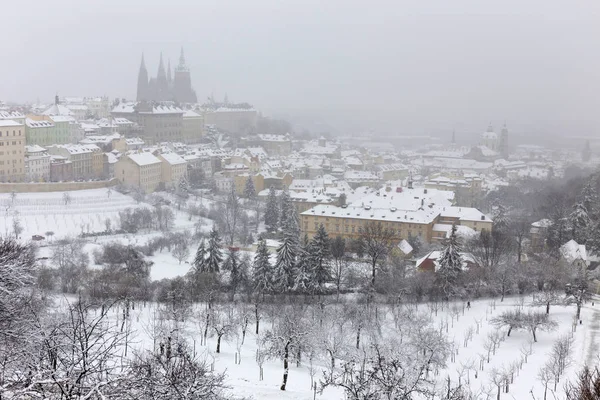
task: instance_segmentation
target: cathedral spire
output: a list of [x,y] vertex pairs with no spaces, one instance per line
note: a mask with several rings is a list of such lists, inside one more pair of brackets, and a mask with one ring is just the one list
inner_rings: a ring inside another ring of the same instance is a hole
[[145,64],[144,54],[142,53],[141,63],[138,75],[137,92],[137,100],[139,101],[148,100],[149,93],[148,90],[148,73]]
[[172,78],[171,69],[170,59],[168,60],[167,75],[167,80],[170,84],[172,82]]
[[455,130],[453,130],[452,135],[452,142],[450,143],[454,144],[456,143],[455,136]]
[[162,51],[160,55],[160,60],[157,75],[157,79],[161,79],[161,75],[165,77],[166,80],[166,74],[164,66]]

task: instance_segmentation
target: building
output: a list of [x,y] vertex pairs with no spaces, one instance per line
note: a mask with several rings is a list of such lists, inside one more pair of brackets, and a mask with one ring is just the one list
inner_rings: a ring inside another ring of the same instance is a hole
[[334,205],[318,205],[300,214],[302,231],[310,237],[314,236],[319,226],[323,224],[330,236],[341,236],[345,238],[354,239],[358,238],[362,229],[370,222],[382,223],[385,229],[390,229],[398,242],[411,236],[417,236],[427,242],[438,242],[446,238],[453,224],[463,227],[463,231],[471,231],[492,230],[492,220],[478,210],[473,208],[452,206],[454,192],[420,188],[418,189],[403,188],[399,191],[386,188],[367,195],[347,205],[340,206]]
[[164,184],[165,188],[175,188],[179,185],[180,181],[186,178],[187,168],[187,161],[176,153],[171,152],[159,154],[156,156],[161,160],[162,164],[161,182]]
[[149,78],[145,63],[143,54],[138,75],[137,92],[137,101],[155,102],[172,101],[180,103],[197,103],[197,96],[191,84],[191,74],[185,60],[183,48],[182,47],[178,65],[175,69],[173,77],[171,74],[171,69],[170,60],[166,70],[164,66],[163,57],[161,53],[157,76],[154,78]]
[[257,111],[253,108],[235,108],[232,106],[217,107],[219,108],[205,110],[204,115],[204,121],[205,125],[214,125],[218,130],[233,134],[245,134],[255,132],[258,116]]
[[498,151],[499,147],[498,137],[493,128],[491,124],[490,124],[485,132],[481,134],[480,145],[484,146],[493,151],[496,152]]
[[503,159],[508,160],[509,155],[508,134],[508,130],[506,124],[504,124],[503,129],[502,127],[500,138],[498,151]]
[[114,107],[111,112],[114,118],[125,118],[140,125],[143,132],[142,139],[146,144],[153,144],[163,142],[178,142],[183,140],[183,118],[184,110],[174,106],[159,104],[151,104],[147,102],[139,102],[135,103],[121,103]]
[[25,129],[23,123],[8,119],[0,119],[0,181],[5,182],[19,182],[24,180],[25,176]]
[[30,181],[41,182],[50,181],[50,156],[45,148],[37,145],[28,146],[28,144],[25,148],[25,163],[26,179]]
[[57,155],[50,155],[50,182],[64,182],[73,180],[73,165],[71,161],[66,157],[61,156]]
[[199,143],[204,135],[204,118],[202,115],[190,110],[186,110],[183,115],[183,142],[187,144]]
[[86,145],[76,144],[68,144],[64,145],[53,145],[47,147],[49,154],[61,156],[71,162],[72,176],[74,180],[85,179],[90,179],[96,177],[102,176],[103,166],[101,163],[103,163],[102,151],[98,146],[91,144]]
[[120,160],[116,163],[114,168],[115,176],[122,184],[134,187],[139,188],[146,193],[154,192],[158,187],[162,178],[162,161],[151,153],[147,152],[141,152],[139,153],[134,153],[122,156]]

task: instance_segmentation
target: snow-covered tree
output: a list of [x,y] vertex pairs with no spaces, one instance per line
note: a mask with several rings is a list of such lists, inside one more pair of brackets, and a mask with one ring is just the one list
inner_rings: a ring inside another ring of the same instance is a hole
[[588,211],[582,202],[578,202],[574,204],[573,209],[569,217],[569,224],[572,230],[573,237],[579,244],[584,244],[589,236],[591,224],[591,220],[589,216]]
[[229,283],[231,294],[231,299],[233,300],[238,289],[242,285],[246,279],[246,266],[244,261],[240,260],[237,248],[229,248],[227,252],[227,256],[223,264],[223,269],[229,272]]
[[221,239],[219,233],[214,225],[209,237],[207,253],[207,258],[205,264],[205,271],[210,272],[219,272],[220,265],[222,261],[221,243]]
[[315,288],[314,269],[313,260],[311,256],[312,249],[311,244],[307,239],[299,249],[298,257],[294,272],[294,282],[293,289],[298,292],[303,293],[312,293]]
[[501,233],[507,233],[510,225],[510,219],[508,215],[508,210],[502,204],[498,204],[495,210],[493,219],[494,223],[493,229]]
[[590,282],[591,278],[588,273],[586,266],[582,265],[574,267],[575,271],[573,271],[570,282],[566,288],[567,302],[576,305],[577,309],[576,314],[576,319],[579,320],[582,306],[583,306],[584,302],[590,299],[592,295],[590,288]]
[[252,276],[254,285],[254,290],[259,294],[264,294],[270,292],[272,289],[272,283],[271,281],[273,272],[270,260],[270,255],[264,239],[261,239],[258,243],[257,250],[254,259]]
[[286,189],[281,193],[280,198],[280,227],[284,234],[290,234],[295,236],[299,238],[300,234],[300,226],[297,212],[293,204],[288,190]]
[[459,241],[456,234],[457,228],[453,224],[450,236],[446,241],[442,254],[438,262],[439,264],[439,268],[437,272],[437,278],[441,286],[441,288],[446,298],[449,298],[452,294],[455,284],[462,272],[462,258],[460,254],[461,249]]
[[202,239],[199,245],[193,262],[193,266],[196,272],[205,272],[206,250],[205,241],[206,240]]
[[246,181],[244,189],[244,196],[248,199],[254,199],[256,195],[256,191],[254,183],[252,176],[249,175]]
[[595,220],[597,218],[598,206],[599,197],[595,188],[593,182],[589,181],[583,188],[580,195],[580,201],[583,205],[587,211],[590,218]]
[[238,233],[239,229],[239,223],[241,219],[242,212],[240,201],[233,187],[228,195],[224,210],[222,212],[222,217],[223,225],[225,229],[225,234],[228,240],[228,244],[232,246],[235,238]]
[[273,273],[273,290],[280,292],[284,292],[294,286],[295,280],[294,274],[299,250],[297,238],[292,235],[284,234],[282,244],[276,249],[277,257]]
[[271,185],[267,199],[266,206],[264,212],[264,221],[267,228],[271,231],[277,231],[279,224],[279,204],[276,193],[275,188]]

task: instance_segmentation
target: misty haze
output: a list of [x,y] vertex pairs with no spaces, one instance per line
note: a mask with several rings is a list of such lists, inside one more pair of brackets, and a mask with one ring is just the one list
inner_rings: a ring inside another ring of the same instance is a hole
[[600,3],[548,1],[292,1],[90,1],[7,1],[0,7],[5,36],[0,67],[0,399],[379,400],[487,400],[532,399],[600,400],[600,195],[600,57],[596,52],[600,29]]

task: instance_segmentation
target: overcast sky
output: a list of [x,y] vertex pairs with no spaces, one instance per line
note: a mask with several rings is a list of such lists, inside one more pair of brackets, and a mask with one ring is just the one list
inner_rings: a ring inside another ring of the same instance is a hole
[[320,116],[346,132],[372,128],[380,132],[423,133],[451,130],[484,130],[490,120],[499,125],[505,120],[517,131],[600,135],[600,1],[528,0],[417,0],[413,1],[297,0],[112,0],[92,1],[70,0],[4,0],[2,7],[2,38],[0,70],[0,100],[50,102],[57,91],[62,96],[103,95],[134,98],[140,55],[144,52],[150,74],[155,76],[161,49],[174,65],[183,44],[199,100],[213,93],[219,99],[227,92],[231,101],[247,101],[270,114],[313,119]]

